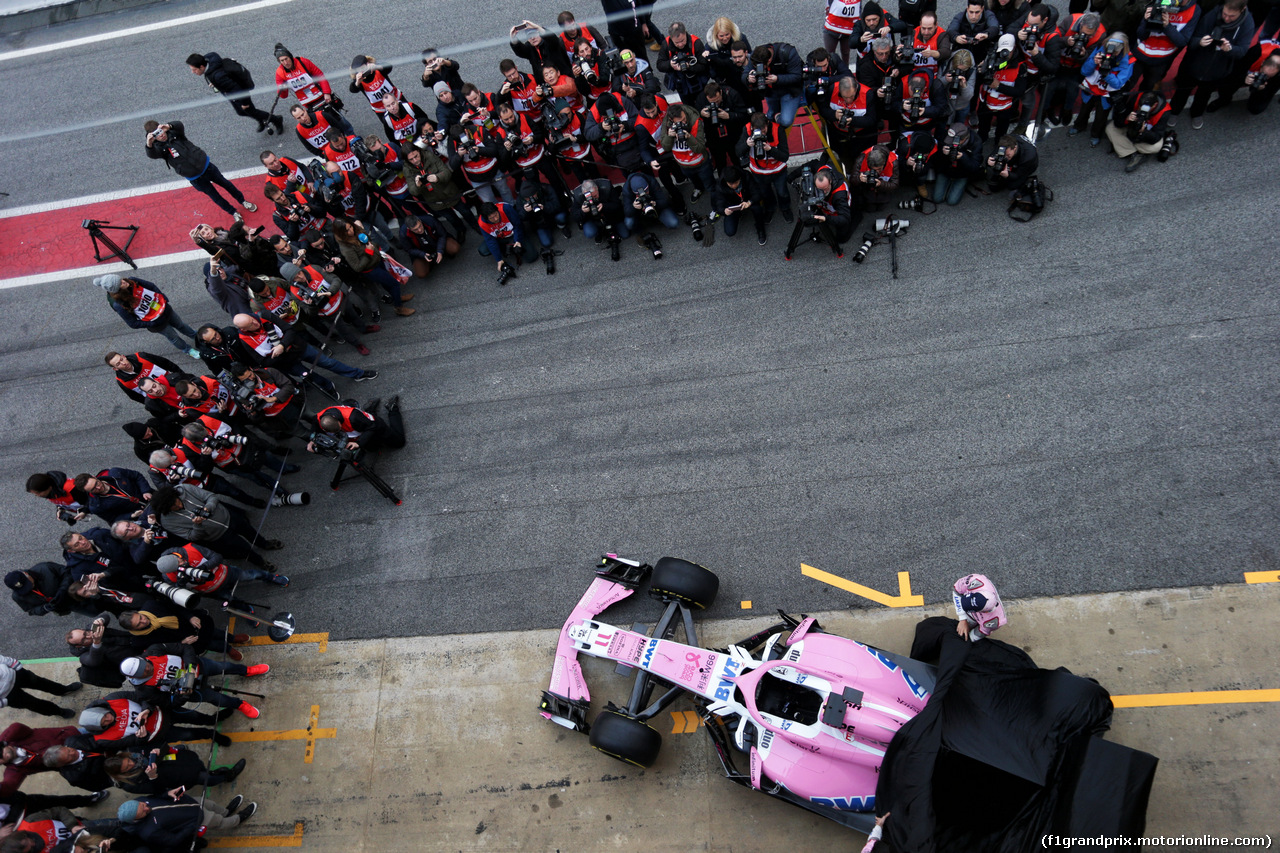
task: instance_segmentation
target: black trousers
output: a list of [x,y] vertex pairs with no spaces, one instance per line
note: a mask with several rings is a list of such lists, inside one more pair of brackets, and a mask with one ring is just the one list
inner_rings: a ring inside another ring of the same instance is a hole
[[257,108],[250,97],[246,97],[231,98],[229,100],[235,111],[238,115],[249,117],[260,122],[265,122],[269,120],[269,113]]
[[70,692],[69,686],[39,676],[24,668],[16,671],[15,685],[8,695],[8,705],[13,708],[32,711],[46,716],[61,717],[64,709],[55,703],[29,695],[26,691],[32,690],[56,696],[62,696]]

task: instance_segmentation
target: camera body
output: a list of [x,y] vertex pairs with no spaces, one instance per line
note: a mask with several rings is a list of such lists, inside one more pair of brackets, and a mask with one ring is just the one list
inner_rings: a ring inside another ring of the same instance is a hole
[[649,189],[645,188],[635,193],[635,199],[640,205],[643,215],[648,217],[657,215],[657,207],[653,200]]
[[56,510],[57,518],[65,522],[69,525],[75,525],[77,512],[65,506],[58,506]]
[[917,52],[912,42],[907,41],[900,44],[897,50],[899,67],[902,69],[903,73],[908,73],[914,69],[915,65],[915,59]]
[[768,74],[768,70],[765,64],[757,62],[754,66],[754,79],[753,90],[758,91],[765,91],[768,87],[766,80]]
[[993,174],[997,174],[1003,171],[1006,167],[1008,163],[1008,158],[1003,148],[997,148],[993,156],[993,162],[990,168]]

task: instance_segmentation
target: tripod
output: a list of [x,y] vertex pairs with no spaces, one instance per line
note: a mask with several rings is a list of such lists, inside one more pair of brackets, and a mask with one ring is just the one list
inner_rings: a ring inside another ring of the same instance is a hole
[[[790,239],[784,254],[785,260],[791,260],[795,250],[801,242],[821,242],[829,246],[837,258],[843,258],[843,250],[841,246],[825,223],[811,221],[806,222],[803,214],[798,217]],[[811,228],[808,240],[801,240],[805,227]]]
[[402,501],[396,494],[393,489],[374,472],[371,467],[367,466],[361,461],[362,451],[349,452],[344,450],[338,457],[339,461],[330,485],[332,490],[338,490],[343,482],[351,477],[343,478],[348,465],[372,485],[377,491],[397,506],[401,505]]
[[[82,228],[88,230],[94,250],[95,259],[99,262],[117,257],[135,270],[139,268],[127,252],[138,231],[138,226],[112,226],[106,221],[87,219],[82,221]],[[104,233],[104,229],[126,231],[131,232],[123,247],[119,245]],[[109,250],[109,254],[104,258],[101,253],[104,248]]]

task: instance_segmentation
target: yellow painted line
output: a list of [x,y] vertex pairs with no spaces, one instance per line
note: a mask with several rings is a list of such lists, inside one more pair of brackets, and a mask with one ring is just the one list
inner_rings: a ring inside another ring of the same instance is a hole
[[1248,572],[1244,573],[1244,579],[1247,584],[1275,583],[1280,583],[1280,571],[1268,571],[1264,572]]
[[[281,643],[277,643],[266,636],[253,636],[250,641],[243,645],[280,645],[306,643],[314,642],[318,644],[318,653],[325,653],[327,649],[327,644],[329,636],[328,632],[322,633],[296,634]],[[236,617],[232,616],[228,622],[228,633],[235,633]]]
[[[242,732],[223,732],[234,742],[259,742],[283,740],[299,740],[330,739],[336,737],[336,727],[325,729],[306,729]],[[210,743],[209,739],[182,741],[186,743],[197,744]]]
[[214,848],[288,847],[301,847],[304,830],[304,823],[296,822],[292,835],[270,836],[236,836],[207,839],[209,847]]
[[[316,741],[315,737],[308,737],[304,757],[304,763],[311,764],[313,761]],[[309,733],[318,731],[319,706],[314,704],[311,708],[310,721],[308,728]]]
[[752,609],[753,605],[752,601],[748,600],[740,601],[740,607],[744,610],[748,610]]
[[255,636],[245,645],[256,646],[271,646],[293,644],[318,643],[318,653],[326,653],[329,634],[325,633],[296,634],[282,642],[278,643],[267,636]]
[[898,572],[899,592],[898,596],[892,596],[851,581],[847,579],[801,563],[802,574],[890,608],[898,608],[924,605],[923,595],[912,595],[908,571]]
[[1125,695],[1111,697],[1114,707],[1122,708],[1181,706],[1213,704],[1224,704],[1280,702],[1280,689],[1261,689],[1259,690],[1237,690]]

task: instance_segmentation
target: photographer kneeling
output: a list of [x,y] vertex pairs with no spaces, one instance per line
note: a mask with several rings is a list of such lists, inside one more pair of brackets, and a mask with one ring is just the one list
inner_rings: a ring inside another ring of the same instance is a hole
[[242,568],[224,563],[220,554],[208,548],[193,544],[186,545],[169,549],[156,562],[156,569],[169,583],[176,584],[203,595],[217,594],[225,588],[230,592],[230,587],[238,583],[252,581],[269,582],[286,588],[291,580],[285,575],[273,573],[261,568]]
[[315,417],[318,430],[306,447],[312,454],[326,451],[324,436],[337,442],[345,438],[345,450],[373,452],[382,449],[399,449],[405,447],[406,439],[398,395],[388,402],[385,417],[380,418],[376,415],[381,401],[375,400],[367,404],[367,410],[345,405],[331,406],[318,412]]
[[1009,190],[1011,197],[1024,187],[1036,173],[1038,166],[1038,153],[1035,146],[1025,138],[1007,134],[1000,138],[995,152],[987,161],[989,171],[988,182],[991,191]]
[[282,372],[274,368],[253,368],[238,362],[233,362],[228,369],[228,374],[235,380],[233,392],[245,407],[249,421],[269,435],[278,440],[292,438],[294,427],[299,421],[303,413],[302,395],[297,394],[295,384]]

